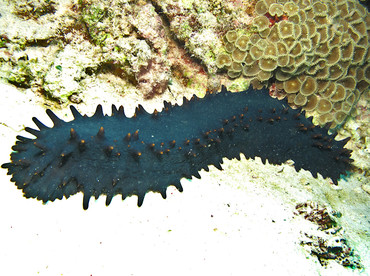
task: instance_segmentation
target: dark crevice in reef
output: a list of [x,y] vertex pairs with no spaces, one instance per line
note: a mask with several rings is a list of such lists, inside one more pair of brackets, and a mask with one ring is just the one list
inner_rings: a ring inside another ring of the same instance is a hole
[[58,43],[57,39],[59,39],[55,37],[51,37],[47,39],[38,39],[30,40],[25,43],[25,46],[30,47],[47,47],[51,45],[57,45]]
[[40,93],[49,101],[56,103],[59,105],[63,103],[62,102],[61,99],[56,97],[51,94],[53,93],[51,93],[46,90],[41,86],[38,91]]
[[363,1],[359,0],[360,4],[361,4],[365,7],[366,7],[369,12],[370,12],[370,0]]
[[84,67],[84,72],[89,76],[91,76],[95,74],[96,73],[96,69],[92,67],[86,67],[85,69]]
[[16,81],[13,81],[8,79],[8,82],[13,85],[19,88],[26,89],[31,88],[30,81],[33,79],[29,76],[26,76],[24,81],[20,82]]
[[123,69],[125,65],[121,64],[117,64],[112,61],[113,62],[107,62],[100,64],[100,65],[95,71],[96,74],[105,73],[109,73],[119,78],[128,80],[129,82],[135,86],[137,86],[138,82],[133,74],[128,74],[126,70]]

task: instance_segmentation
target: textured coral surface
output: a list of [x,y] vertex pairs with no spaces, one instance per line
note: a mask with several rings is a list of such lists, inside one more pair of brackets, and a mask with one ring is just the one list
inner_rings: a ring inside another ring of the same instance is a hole
[[219,68],[227,67],[227,73],[232,79],[243,75],[251,80],[252,84],[257,88],[274,82],[291,104],[296,106],[303,107],[317,118],[317,122],[322,125],[329,123],[334,127],[342,124],[353,110],[361,95],[369,101],[370,67],[370,54],[368,50],[369,44],[370,16],[365,7],[355,0],[315,1],[293,1],[281,0],[271,1],[261,0],[256,3],[255,10],[256,16],[248,30],[229,30],[225,36],[225,53],[218,54],[216,62]]
[[[369,100],[369,12],[357,0],[313,1],[174,1],[116,1],[105,2],[90,0],[79,1],[65,0],[59,2],[51,1],[25,1],[15,2],[2,0],[1,12],[0,77],[21,88],[29,88],[55,102],[64,104],[89,100],[89,93],[84,91],[100,87],[117,95],[136,93],[150,99],[159,94],[204,95],[207,90],[218,91],[223,83],[232,91],[240,91],[248,88],[251,82],[255,87],[275,85],[281,96],[286,96],[292,106],[303,107],[314,116],[314,122],[321,125],[331,123],[333,127],[340,125],[351,116],[356,116],[358,112],[357,103],[360,97]],[[227,74],[218,70],[226,67]]]

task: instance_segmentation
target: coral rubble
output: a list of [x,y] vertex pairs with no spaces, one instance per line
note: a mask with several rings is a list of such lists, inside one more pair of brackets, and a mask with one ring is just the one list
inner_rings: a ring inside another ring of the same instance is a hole
[[327,266],[331,260],[336,262],[345,267],[349,267],[353,269],[362,269],[363,267],[359,257],[349,245],[349,243],[345,237],[342,227],[338,226],[333,216],[341,217],[340,213],[333,211],[330,214],[327,208],[311,201],[296,204],[296,215],[302,216],[305,219],[312,222],[318,226],[318,231],[315,233],[303,233],[303,239],[300,244],[309,251],[311,255],[316,256],[319,262],[323,266]]

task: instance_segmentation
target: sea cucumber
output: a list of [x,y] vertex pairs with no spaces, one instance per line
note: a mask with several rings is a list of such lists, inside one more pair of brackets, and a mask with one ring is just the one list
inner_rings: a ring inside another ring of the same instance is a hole
[[328,129],[312,125],[312,118],[307,118],[301,109],[291,109],[285,100],[281,101],[270,97],[267,89],[257,90],[249,89],[243,92],[231,93],[223,87],[220,93],[209,93],[203,98],[194,97],[190,100],[184,98],[181,106],[164,102],[164,109],[160,112],[147,113],[141,105],[137,107],[133,118],[127,118],[124,113],[124,108],[112,106],[112,116],[104,115],[100,104],[93,116],[89,117],[81,115],[74,106],[70,107],[75,120],[67,122],[60,119],[50,110],[46,110],[54,125],[49,128],[34,117],[32,118],[39,130],[26,127],[25,130],[35,136],[35,139],[18,136],[11,155],[11,163],[5,163],[1,167],[8,169],[8,174],[13,175],[11,179],[27,198],[32,197],[45,202],[70,196],[78,192],[83,192],[83,208],[87,210],[91,196],[97,198],[102,194],[106,195],[106,205],[110,204],[114,195],[121,194],[123,199],[128,196],[138,195],[138,206],[142,205],[145,195],[148,191],[159,192],[165,199],[167,186],[173,185],[181,192],[180,178],[200,177],[198,171],[202,169],[208,170],[209,164],[221,169],[222,157],[240,159],[241,152],[248,158],[259,156],[264,162],[267,158],[271,164],[280,164],[291,159],[297,171],[302,168],[311,172],[315,178],[319,172],[324,178],[330,177],[336,185],[341,175],[351,168],[350,150],[343,148],[349,138],[339,141],[334,140],[336,134],[328,135]]

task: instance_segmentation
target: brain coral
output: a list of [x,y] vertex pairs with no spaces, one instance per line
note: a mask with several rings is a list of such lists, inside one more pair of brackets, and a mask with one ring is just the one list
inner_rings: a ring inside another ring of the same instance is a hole
[[226,51],[219,54],[216,64],[220,68],[226,68],[229,77],[234,78],[242,76],[251,78],[251,82],[257,89],[271,82],[275,82],[277,87],[287,98],[289,103],[303,108],[315,115],[319,124],[331,123],[332,127],[342,124],[351,111],[361,95],[368,99],[370,78],[369,67],[370,54],[368,49],[370,37],[370,18],[369,13],[357,0],[300,0],[296,1],[278,0],[258,0],[255,9],[256,16],[249,30],[229,30],[224,37]]

